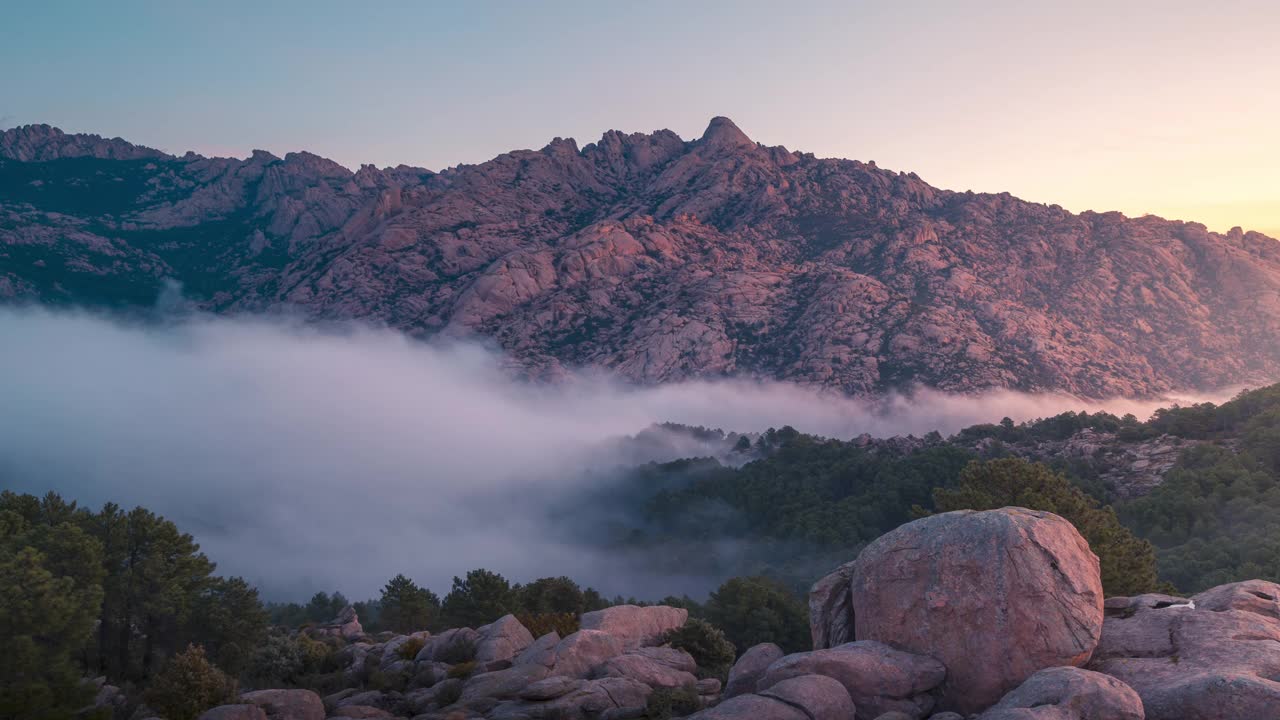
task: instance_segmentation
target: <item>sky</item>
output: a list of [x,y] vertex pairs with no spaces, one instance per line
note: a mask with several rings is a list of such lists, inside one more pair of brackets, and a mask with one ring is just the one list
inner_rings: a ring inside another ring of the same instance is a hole
[[590,143],[608,129],[645,132],[668,127],[687,139],[699,136],[712,116],[727,115],[757,141],[822,155],[875,161],[883,168],[915,171],[932,184],[949,189],[1002,192],[1066,207],[1199,221],[1218,231],[1238,225],[1280,236],[1280,2],[1155,2],[854,2],[403,2],[96,2],[0,0],[0,128],[36,122],[127,139],[173,152],[244,156],[257,147],[279,154],[304,148],[349,166],[406,164],[436,168],[483,161],[511,149],[541,147],[556,135]]

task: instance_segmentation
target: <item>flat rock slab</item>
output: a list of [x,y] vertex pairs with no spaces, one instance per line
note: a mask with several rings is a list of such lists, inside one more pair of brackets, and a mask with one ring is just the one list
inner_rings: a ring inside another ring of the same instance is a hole
[[1240,718],[1280,720],[1280,584],[1255,580],[1216,587],[1190,598],[1195,607],[1180,602],[1150,602],[1148,595],[1132,599],[1131,603],[1113,602],[1103,628],[1102,638],[1090,668],[1115,677],[1132,687],[1142,699],[1148,720],[1228,720]]

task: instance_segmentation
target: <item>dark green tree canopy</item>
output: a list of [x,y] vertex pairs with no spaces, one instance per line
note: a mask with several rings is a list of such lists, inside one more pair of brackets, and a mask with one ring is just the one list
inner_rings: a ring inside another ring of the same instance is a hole
[[483,569],[468,571],[465,578],[454,577],[451,590],[444,599],[442,607],[445,624],[452,627],[477,627],[494,621],[501,617],[518,609],[516,594],[508,581],[502,575]]
[[801,598],[776,581],[766,577],[731,578],[713,592],[705,606],[706,617],[714,625],[723,630],[728,639],[741,651],[760,643],[775,642],[787,652],[797,652],[811,648],[811,641],[808,620],[808,608]]
[[410,633],[435,627],[440,614],[441,604],[440,599],[429,589],[419,587],[413,581],[402,574],[398,574],[388,582],[382,591],[379,601],[379,623],[383,628],[399,633]]

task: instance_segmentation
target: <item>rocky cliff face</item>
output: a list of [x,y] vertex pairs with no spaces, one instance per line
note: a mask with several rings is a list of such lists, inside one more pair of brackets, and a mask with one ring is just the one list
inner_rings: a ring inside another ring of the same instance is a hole
[[612,131],[581,149],[570,139],[437,173],[413,167],[347,169],[307,152],[234,159],[175,157],[127,143],[32,125],[0,134],[0,297],[53,303],[150,304],[167,277],[182,282],[188,297],[216,313],[292,308],[318,319],[369,318],[420,336],[491,337],[536,376],[554,376],[576,366],[596,365],[642,383],[734,375],[781,379],[865,394],[918,383],[959,391],[996,387],[1062,390],[1091,396],[1136,395],[1265,380],[1280,374],[1280,245],[1257,233],[1212,234],[1199,224],[1068,211],[1008,196],[939,191],[915,175],[755,144],[729,120],[717,117],[698,140],[686,141],[668,131],[630,135]]

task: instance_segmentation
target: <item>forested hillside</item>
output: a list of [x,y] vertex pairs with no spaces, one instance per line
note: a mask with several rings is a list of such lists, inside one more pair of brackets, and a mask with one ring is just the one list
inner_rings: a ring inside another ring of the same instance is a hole
[[[1018,471],[1019,483],[968,494],[970,505],[980,496],[988,506],[1023,505],[1058,511],[1046,496],[1072,492],[1071,505],[1103,510],[1109,506],[1126,530],[1154,545],[1161,580],[1189,593],[1240,578],[1280,579],[1280,385],[1245,393],[1222,405],[1204,404],[1159,410],[1147,421],[1101,413],[1070,413],[1018,425],[1007,422],[970,427],[952,437],[836,440],[807,435],[790,428],[768,431],[755,442],[752,452],[764,457],[738,466],[709,458],[643,466],[626,475],[614,492],[642,498],[643,518],[608,527],[608,540],[622,547],[648,548],[669,568],[696,566],[713,573],[767,573],[801,589],[823,570],[873,539],[921,513],[958,508],[953,491],[965,483],[964,469],[971,461],[1018,457],[1043,463],[1055,472],[1049,478],[1029,465]],[[1116,466],[1138,449],[1154,445],[1181,448],[1153,488],[1129,488],[1124,483],[1151,475],[1148,467]],[[1022,490],[1032,476],[1051,489],[1029,498]]]

